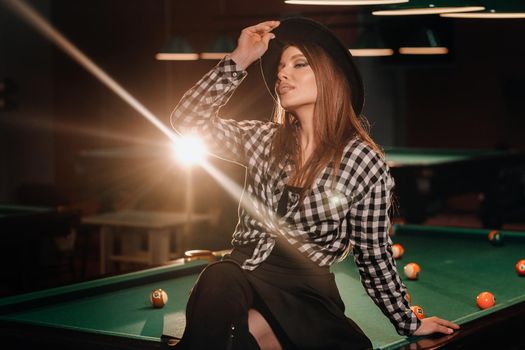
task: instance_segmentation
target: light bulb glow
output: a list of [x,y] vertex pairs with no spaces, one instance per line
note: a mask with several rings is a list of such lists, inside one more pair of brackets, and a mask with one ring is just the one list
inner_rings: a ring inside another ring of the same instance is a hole
[[197,137],[193,136],[188,136],[182,137],[175,141],[173,146],[176,158],[180,161],[185,165],[189,166],[195,164],[201,163],[204,159],[207,153],[206,147],[201,139]]

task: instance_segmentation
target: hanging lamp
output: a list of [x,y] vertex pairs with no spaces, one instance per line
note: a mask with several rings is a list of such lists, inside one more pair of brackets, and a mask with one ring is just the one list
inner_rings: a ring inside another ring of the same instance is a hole
[[448,48],[442,43],[436,31],[427,26],[422,26],[415,32],[409,38],[399,49],[399,53],[405,55],[443,55],[449,52]]
[[483,11],[470,13],[452,13],[442,14],[441,17],[460,18],[492,19],[521,19],[525,18],[525,2],[518,0],[484,0],[482,2],[485,8]]
[[200,56],[201,59],[218,60],[222,59],[225,56],[230,53],[236,48],[236,44],[234,40],[229,36],[225,35],[221,35],[215,39],[209,46],[206,51],[201,53]]
[[405,3],[410,0],[285,0],[285,3],[289,4],[304,5],[371,5],[392,4]]
[[184,38],[180,36],[176,36],[168,41],[168,42],[160,52],[155,55],[157,60],[168,60],[181,61],[198,60],[199,56],[188,42]]
[[393,49],[387,47],[384,42],[379,31],[377,26],[368,26],[359,30],[358,36],[355,44],[351,46],[350,51],[353,56],[360,57],[369,57],[390,56],[394,53]]
[[480,5],[480,1],[466,0],[411,0],[410,2],[401,4],[390,5],[381,10],[372,11],[372,15],[383,16],[417,15],[425,15],[446,13],[453,12],[455,13],[460,12],[483,11],[484,7]]

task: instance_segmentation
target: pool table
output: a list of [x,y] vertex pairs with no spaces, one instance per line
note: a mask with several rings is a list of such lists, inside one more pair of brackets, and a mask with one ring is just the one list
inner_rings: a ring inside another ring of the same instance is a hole
[[520,198],[508,204],[510,198],[523,191],[523,170],[525,166],[525,153],[517,150],[479,149],[473,150],[385,147],[386,158],[396,183],[396,191],[399,207],[399,214],[407,223],[422,224],[428,216],[437,213],[443,206],[447,198],[458,194],[475,193],[480,195],[480,204],[479,215],[484,228],[501,228],[504,223],[509,207],[519,201],[523,202],[524,198]]
[[[360,282],[358,273],[351,257],[332,268],[349,316],[370,336],[375,349],[468,348],[482,347],[495,340],[499,342],[497,348],[506,348],[512,344],[517,348],[525,345],[521,329],[525,313],[525,278],[515,272],[514,265],[518,259],[525,258],[525,232],[501,231],[505,242],[500,246],[493,246],[487,240],[487,230],[398,225],[392,237],[393,241],[404,245],[405,255],[396,263],[401,275],[404,264],[414,261],[420,264],[422,270],[419,280],[411,281],[402,276],[414,303],[423,307],[427,316],[436,315],[459,323],[462,328],[451,336],[406,337],[398,336],[393,327],[366,294]],[[148,349],[169,348],[168,342],[181,335],[185,324],[184,309],[191,288],[206,262],[201,260],[186,262],[178,261],[169,265],[37,292],[0,299],[0,332],[4,341],[19,347],[49,343],[53,348],[110,349]],[[163,288],[169,295],[168,303],[164,308],[154,309],[149,304],[148,298],[150,291],[157,288]],[[478,309],[475,300],[477,294],[487,289],[496,295],[497,304],[493,307],[485,310]]]

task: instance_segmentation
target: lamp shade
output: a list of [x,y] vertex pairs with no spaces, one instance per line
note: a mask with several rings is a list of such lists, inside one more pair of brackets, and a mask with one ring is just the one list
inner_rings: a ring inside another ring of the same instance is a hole
[[285,3],[289,4],[304,5],[369,5],[390,4],[405,3],[410,0],[285,0]]
[[393,50],[386,46],[376,25],[366,27],[360,30],[355,44],[351,45],[350,51],[353,56],[362,57],[366,57],[389,56],[393,55]]
[[481,0],[476,1],[470,0],[413,0],[407,3],[392,5],[390,5],[381,10],[377,10],[372,12],[373,15],[384,16],[415,15],[425,15],[446,13],[453,12],[467,12],[484,10],[484,6],[480,5]]
[[512,19],[513,18],[525,18],[525,2],[521,0],[484,0],[482,2],[486,10],[482,11],[469,13],[453,13],[441,14],[442,17],[459,18],[493,19],[502,18]]
[[236,42],[230,37],[226,35],[221,35],[214,40],[205,51],[200,54],[200,58],[203,59],[220,60],[226,55],[232,52],[236,47]]
[[196,60],[200,57],[194,50],[190,44],[182,37],[176,36],[168,41],[168,42],[159,53],[156,54],[156,60]]
[[423,26],[417,30],[403,43],[399,49],[399,54],[410,55],[442,55],[448,53],[448,48],[443,44],[438,36],[437,32],[430,28],[431,27]]

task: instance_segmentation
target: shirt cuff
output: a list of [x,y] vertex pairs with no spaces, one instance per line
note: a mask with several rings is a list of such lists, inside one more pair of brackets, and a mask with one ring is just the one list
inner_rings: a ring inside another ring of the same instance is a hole
[[217,68],[221,70],[223,72],[229,75],[235,80],[241,80],[248,75],[247,71],[240,68],[234,60],[228,55],[227,55],[217,64]]

